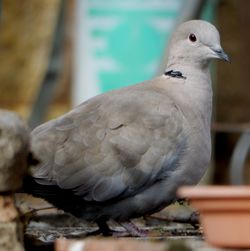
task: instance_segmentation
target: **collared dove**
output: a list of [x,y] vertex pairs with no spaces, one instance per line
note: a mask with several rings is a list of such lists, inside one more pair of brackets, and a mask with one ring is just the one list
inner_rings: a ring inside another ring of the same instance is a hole
[[28,186],[33,194],[44,198],[56,206],[74,215],[83,219],[96,222],[104,235],[110,231],[106,222],[111,219],[119,223],[131,234],[140,236],[142,232],[131,223],[130,219],[159,211],[176,200],[176,189],[182,185],[197,184],[205,172],[210,160],[211,150],[210,125],[212,106],[212,92],[209,68],[210,59],[218,58],[228,60],[228,57],[222,49],[218,31],[213,25],[204,21],[195,20],[182,23],[174,33],[170,43],[166,73],[154,79],[121,89],[108,92],[94,97],[76,107],[69,112],[34,129],[32,133],[32,150],[41,163],[32,168],[32,180]]

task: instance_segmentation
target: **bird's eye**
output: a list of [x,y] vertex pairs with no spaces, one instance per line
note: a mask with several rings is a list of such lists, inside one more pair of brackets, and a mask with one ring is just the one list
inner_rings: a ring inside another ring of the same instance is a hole
[[196,42],[197,38],[196,37],[192,32],[189,36],[189,40],[192,42]]

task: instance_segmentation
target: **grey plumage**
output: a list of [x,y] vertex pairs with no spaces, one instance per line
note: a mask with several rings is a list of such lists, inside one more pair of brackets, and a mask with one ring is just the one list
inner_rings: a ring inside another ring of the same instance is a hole
[[[32,149],[41,162],[38,166],[34,166],[32,172],[33,179],[39,187],[39,194],[61,208],[87,220],[102,222],[113,219],[119,222],[127,221],[131,218],[155,212],[165,207],[176,199],[175,192],[180,185],[196,184],[204,174],[209,163],[211,154],[210,125],[212,106],[212,93],[210,76],[208,65],[212,58],[221,58],[226,55],[221,48],[219,34],[214,26],[204,21],[189,21],[181,25],[174,34],[170,44],[168,62],[166,71],[179,71],[185,78],[179,78],[168,75],[163,75],[152,80],[99,95],[83,103],[61,117],[41,125],[32,132]],[[193,33],[198,40],[192,42],[189,37]],[[63,192],[70,192],[68,199],[63,197]],[[41,191],[46,189],[46,197]],[[76,204],[70,206],[68,202]],[[61,200],[59,195],[62,191]]]

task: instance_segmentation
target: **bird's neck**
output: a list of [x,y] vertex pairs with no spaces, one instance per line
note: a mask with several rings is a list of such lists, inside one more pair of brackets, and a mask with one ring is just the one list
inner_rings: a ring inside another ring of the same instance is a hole
[[[186,114],[190,114],[190,116],[195,116],[193,119],[198,116],[198,117],[206,113],[206,118],[203,118],[206,126],[210,126],[210,122],[212,109],[212,88],[209,67],[197,67],[196,65],[176,64],[169,64],[165,72],[173,71],[179,73],[176,75],[182,76],[182,78],[177,78],[172,75],[176,88],[173,86],[169,88],[175,92],[173,96],[176,100],[183,110],[187,110]],[[190,111],[195,111],[191,115],[189,111]],[[165,76],[168,77],[172,76]]]
[[209,62],[205,62],[201,64],[201,63],[192,62],[192,63],[184,61],[179,62],[171,61],[167,64],[166,71],[170,70],[174,70],[179,71],[186,74],[187,75],[191,73],[192,75],[195,71],[196,74],[210,74],[209,69]]
[[211,80],[209,67],[208,65],[192,64],[187,64],[181,63],[183,64],[173,63],[169,63],[165,71],[165,75],[167,75],[174,78],[181,78],[187,81],[190,84],[186,87],[190,87],[198,89],[203,89],[206,91],[211,91]]
[[208,59],[205,59],[201,57],[195,57],[191,54],[183,56],[178,53],[172,53],[168,56],[167,63],[168,61],[167,68],[176,66],[177,67],[181,67],[188,68],[190,67],[201,70],[203,71],[208,70],[211,59],[207,58]]

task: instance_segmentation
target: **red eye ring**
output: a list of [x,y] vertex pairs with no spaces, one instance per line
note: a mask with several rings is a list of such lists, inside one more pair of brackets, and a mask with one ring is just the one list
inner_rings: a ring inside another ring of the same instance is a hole
[[189,40],[192,42],[196,42],[197,40],[196,36],[192,33],[189,35]]

